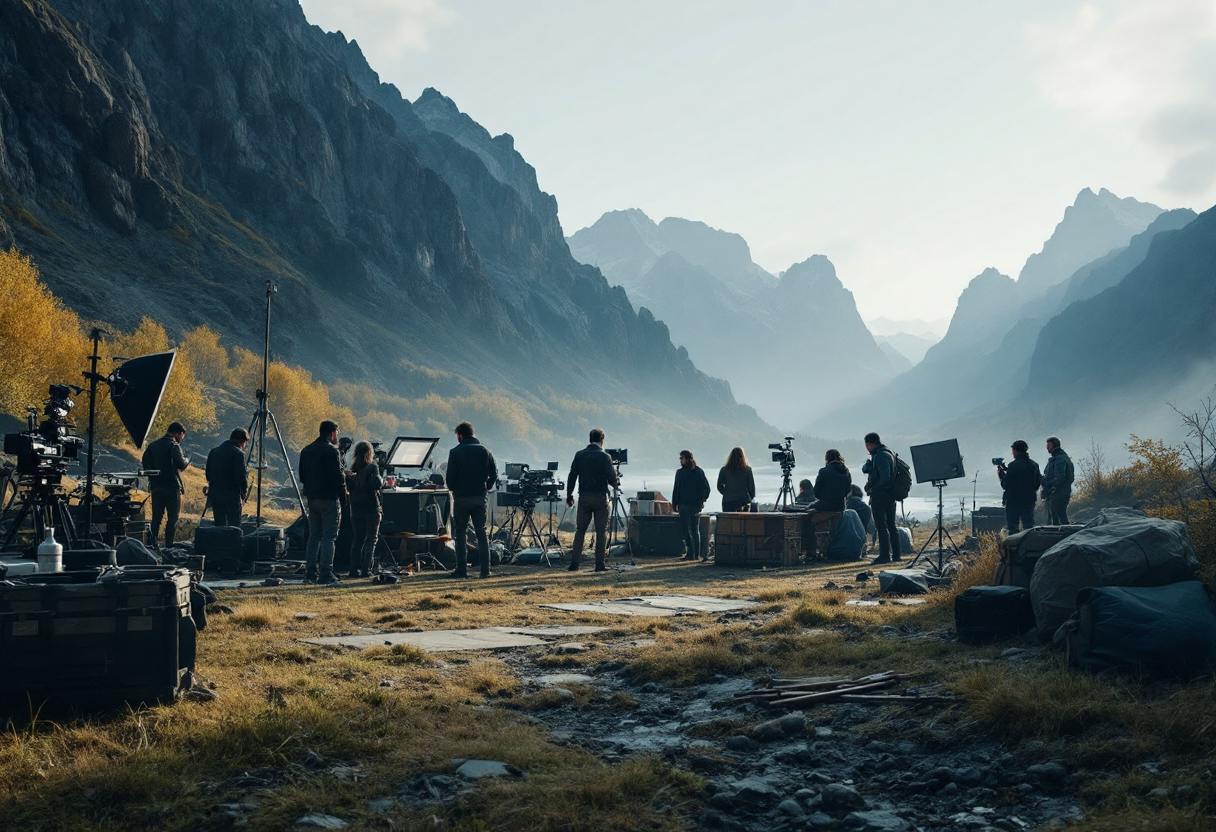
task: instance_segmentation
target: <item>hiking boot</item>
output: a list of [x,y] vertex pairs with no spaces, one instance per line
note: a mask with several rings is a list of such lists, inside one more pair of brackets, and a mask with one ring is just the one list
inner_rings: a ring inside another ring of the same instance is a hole
[[479,577],[482,578],[486,578],[491,577],[491,572],[488,570],[481,570]]
[[572,561],[568,567],[567,566],[567,571],[576,572],[579,570],[579,565],[578,561]]
[[601,561],[602,562],[597,562],[594,568],[595,572],[606,572],[606,567],[605,563]]
[[458,570],[453,573],[453,577],[458,578],[467,578],[468,576],[467,570]]
[[317,581],[318,585],[327,586],[341,585],[341,579],[336,575],[332,574],[321,578]]
[[880,565],[889,564],[893,562],[889,556],[881,556],[870,562],[874,565]]

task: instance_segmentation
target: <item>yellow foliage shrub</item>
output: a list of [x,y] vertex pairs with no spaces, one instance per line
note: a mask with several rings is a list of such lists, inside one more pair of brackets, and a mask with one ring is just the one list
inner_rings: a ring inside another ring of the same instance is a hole
[[[293,367],[271,360],[267,372],[268,407],[272,411],[285,439],[290,446],[298,448],[316,438],[320,422],[327,419],[337,423],[342,434],[354,436],[357,430],[356,418],[350,408],[334,404],[325,385],[314,380],[308,371],[300,367]],[[241,346],[233,349],[233,365],[230,374],[233,385],[240,391],[254,392],[262,386],[262,358]]]
[[4,372],[0,373],[0,410],[15,416],[23,415],[27,407],[37,406],[46,399],[49,385],[59,383],[84,384],[82,373],[88,368],[87,359],[90,350],[77,315],[62,305],[40,280],[38,271],[29,257],[11,250],[0,254],[0,352],[4,357]]
[[219,333],[204,325],[186,332],[181,343],[179,355],[188,358],[198,380],[204,384],[211,386],[222,386],[228,382],[229,356],[228,351],[221,345]]

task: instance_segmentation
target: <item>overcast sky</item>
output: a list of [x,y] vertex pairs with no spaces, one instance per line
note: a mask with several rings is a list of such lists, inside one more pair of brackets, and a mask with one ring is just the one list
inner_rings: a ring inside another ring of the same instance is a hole
[[567,237],[611,209],[640,208],[656,221],[674,215],[744,235],[758,264],[775,273],[816,253],[830,257],[865,317],[948,317],[963,286],[988,265],[1016,277],[1028,255],[1039,250],[1081,188],[1101,188],[1160,205],[1204,210],[1216,203],[1216,1],[1200,0],[1082,3],[1063,0],[785,1],[647,0],[301,0],[309,21],[358,41],[373,68],[411,100],[431,85],[494,134],[510,133],[544,189],[556,196]]

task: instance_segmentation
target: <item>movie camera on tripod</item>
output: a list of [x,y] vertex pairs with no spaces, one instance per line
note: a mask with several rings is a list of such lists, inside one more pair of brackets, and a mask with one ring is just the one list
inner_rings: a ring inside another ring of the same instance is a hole
[[564,488],[564,484],[555,479],[555,473],[558,469],[558,462],[550,462],[545,469],[532,469],[529,465],[522,463],[508,463],[505,467],[505,481],[497,499],[497,506],[508,508],[520,507],[525,508],[533,508],[540,502],[558,502],[560,493]]
[[82,393],[82,389],[64,383],[49,386],[49,395],[40,414],[47,417],[39,423],[37,408],[27,408],[28,431],[4,435],[4,453],[16,456],[18,475],[48,480],[50,485],[58,485],[68,465],[78,464],[83,439],[72,432],[76,425],[67,417],[75,405],[70,395]]
[[783,443],[771,443],[767,446],[772,452],[772,461],[779,463],[782,473],[782,484],[774,505],[775,510],[780,511],[794,505],[796,501],[792,484],[792,472],[795,467],[795,456],[792,448],[793,436],[786,436]]

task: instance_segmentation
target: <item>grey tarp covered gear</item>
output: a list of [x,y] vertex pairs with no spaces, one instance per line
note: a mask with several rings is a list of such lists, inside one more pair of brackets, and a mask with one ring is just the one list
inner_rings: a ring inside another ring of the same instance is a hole
[[1119,586],[1160,586],[1194,578],[1198,564],[1195,549],[1183,522],[1145,516],[1142,512],[1126,509],[1108,509],[1080,530],[1053,546],[1039,558],[1031,579],[1030,590],[1039,640],[1050,641],[1055,632],[1077,610],[1077,593],[1088,587]]

